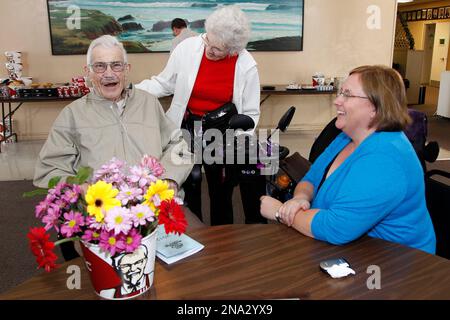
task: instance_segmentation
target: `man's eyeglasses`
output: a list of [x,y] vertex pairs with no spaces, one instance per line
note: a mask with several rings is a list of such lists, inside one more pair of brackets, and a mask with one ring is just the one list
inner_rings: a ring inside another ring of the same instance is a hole
[[336,94],[336,98],[342,96],[346,102],[349,98],[356,98],[369,99],[368,97],[362,96],[352,95],[349,90],[345,90],[341,89]]
[[206,47],[209,47],[214,54],[222,55],[223,54],[227,53],[227,50],[225,49],[221,49],[217,47],[213,46],[210,44],[206,33],[205,33],[201,35],[201,37]]
[[92,64],[90,64],[90,66],[95,73],[102,73],[106,71],[108,66],[109,65],[112,71],[116,72],[120,72],[124,70],[126,63],[119,61],[115,61],[111,62],[96,62]]

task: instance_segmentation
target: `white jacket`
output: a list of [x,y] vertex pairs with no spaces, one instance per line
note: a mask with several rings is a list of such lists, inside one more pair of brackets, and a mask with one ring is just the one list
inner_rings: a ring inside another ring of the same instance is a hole
[[[157,76],[151,77],[151,80],[145,79],[135,87],[146,91],[160,98],[174,94],[171,105],[166,114],[178,127],[180,127],[197,75],[204,51],[204,44],[200,36],[188,38],[179,44],[172,53],[164,70]],[[238,113],[250,116],[255,121],[255,128],[258,123],[260,112],[260,85],[258,72],[256,66],[256,62],[248,51],[244,49],[239,54],[236,64],[234,82],[233,97],[232,101],[236,106]]]

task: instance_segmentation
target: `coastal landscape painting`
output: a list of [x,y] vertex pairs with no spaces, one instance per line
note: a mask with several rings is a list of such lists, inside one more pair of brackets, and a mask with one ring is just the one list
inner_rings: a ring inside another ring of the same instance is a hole
[[205,33],[204,25],[205,19],[216,9],[222,6],[236,4],[245,12],[251,21],[252,29],[251,37],[247,47],[248,51],[301,51],[303,47],[303,22],[304,0],[187,0],[183,1],[169,0],[47,0],[52,50],[53,55],[85,54],[90,43],[94,39],[104,34],[114,35],[122,42],[129,53],[166,52],[170,50],[173,37],[170,25],[173,18],[181,18],[187,20],[189,28],[199,33]]

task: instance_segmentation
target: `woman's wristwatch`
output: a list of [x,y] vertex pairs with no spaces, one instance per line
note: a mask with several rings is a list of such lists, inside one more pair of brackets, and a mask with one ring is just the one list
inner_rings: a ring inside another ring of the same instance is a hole
[[283,223],[279,214],[279,213],[278,209],[275,214],[275,218],[277,222],[282,223]]

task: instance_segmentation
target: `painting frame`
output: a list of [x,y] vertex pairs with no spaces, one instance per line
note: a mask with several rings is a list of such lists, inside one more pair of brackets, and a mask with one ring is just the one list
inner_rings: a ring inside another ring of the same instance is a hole
[[[179,16],[170,13],[170,8],[165,9],[162,5],[158,12],[163,12],[162,16],[151,13],[158,10],[145,10],[145,5],[156,5],[161,2],[134,2],[130,0],[121,0],[121,2],[80,0],[68,0],[64,1],[52,0],[46,0],[49,28],[52,55],[77,55],[86,54],[87,48],[92,40],[103,34],[111,34],[117,37],[123,44],[128,53],[154,53],[169,52],[173,38],[172,31],[170,27],[171,20]],[[303,51],[304,35],[304,20],[305,0],[290,1],[262,0],[255,4],[248,0],[228,0],[225,4],[238,4],[247,15],[252,24],[252,33],[246,49],[253,52]],[[204,22],[206,17],[221,5],[223,1],[199,0],[194,3],[205,2],[203,6],[185,8],[184,12],[195,18],[197,11],[200,16],[199,20],[187,19],[189,28],[198,33],[204,33]],[[144,9],[133,15],[136,3],[142,5]],[[186,1],[173,0],[171,3],[184,5]],[[270,19],[274,15],[278,15],[279,19]],[[150,12],[145,17],[141,12]],[[124,3],[131,5],[124,9]],[[156,25],[162,29],[155,29]],[[259,9],[262,13],[254,11]],[[72,25],[76,26],[71,30]],[[118,15],[119,10],[122,14]],[[93,6],[98,3],[97,7]]]
[[432,11],[433,9],[432,13],[433,11],[433,20],[438,19],[438,8],[433,8]]

